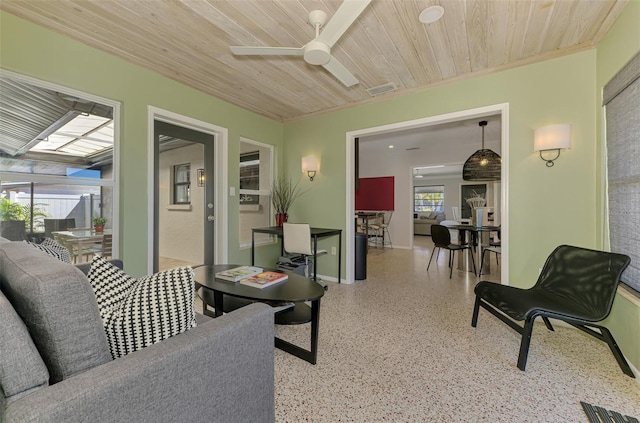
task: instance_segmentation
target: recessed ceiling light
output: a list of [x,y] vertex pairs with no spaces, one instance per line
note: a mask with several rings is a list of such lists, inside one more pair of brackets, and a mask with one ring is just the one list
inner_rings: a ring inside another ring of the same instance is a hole
[[437,21],[442,17],[444,13],[444,7],[437,5],[435,6],[431,6],[426,8],[420,13],[419,18],[420,22],[427,24],[433,23]]
[[394,145],[389,145],[388,147],[389,149],[393,149],[394,147]]

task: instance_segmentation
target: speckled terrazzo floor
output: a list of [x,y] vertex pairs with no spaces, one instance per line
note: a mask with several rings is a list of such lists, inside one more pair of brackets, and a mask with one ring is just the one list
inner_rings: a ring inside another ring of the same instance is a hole
[[[579,402],[583,401],[640,418],[640,384],[622,373],[606,345],[572,328],[556,327],[556,333],[548,332],[543,324],[534,329],[526,373],[517,369],[516,362],[520,340],[519,335],[485,311],[481,310],[477,329],[470,326],[476,278],[455,269],[453,279],[449,280],[445,253],[441,254],[438,264],[425,271],[432,245],[429,237],[417,237],[414,251],[397,249],[371,252],[368,256],[367,280],[348,285],[332,283],[322,300],[318,360],[315,366],[275,349],[276,422],[588,422]],[[301,345],[309,346],[309,326],[276,326],[276,335]]]

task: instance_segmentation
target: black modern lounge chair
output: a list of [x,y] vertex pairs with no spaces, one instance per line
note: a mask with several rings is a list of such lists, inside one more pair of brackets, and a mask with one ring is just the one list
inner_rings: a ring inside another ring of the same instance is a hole
[[[607,343],[623,372],[633,378],[633,373],[609,330],[597,324],[609,315],[620,279],[620,275],[630,262],[629,257],[625,255],[587,249],[573,246],[561,245],[555,249],[547,259],[536,283],[532,288],[523,289],[485,281],[479,282],[475,288],[476,298],[471,325],[476,328],[479,310],[481,306],[522,335],[517,367],[521,370],[525,370],[534,321],[537,317],[541,317],[549,330],[554,331],[549,318],[561,320]],[[523,327],[514,321],[524,321]]]
[[474,275],[476,275],[476,270],[472,247],[468,244],[459,245],[459,244],[451,244],[451,235],[449,229],[442,225],[437,225],[435,224],[431,226],[431,234],[434,245],[427,268],[428,271],[436,249],[445,249],[449,250],[449,258],[450,280],[452,276],[454,257],[456,251],[470,250],[470,254],[473,266]]

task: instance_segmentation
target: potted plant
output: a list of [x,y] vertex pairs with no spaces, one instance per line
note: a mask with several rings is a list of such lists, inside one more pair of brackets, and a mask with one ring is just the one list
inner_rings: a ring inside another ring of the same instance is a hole
[[294,184],[289,178],[280,178],[275,180],[272,187],[271,195],[271,199],[276,215],[276,222],[277,226],[282,226],[282,224],[288,220],[288,211],[295,199],[296,199],[307,191],[303,191],[299,186],[299,181]]
[[93,217],[92,220],[94,227],[95,232],[103,232],[104,230],[104,226],[107,220],[106,218],[102,217]]

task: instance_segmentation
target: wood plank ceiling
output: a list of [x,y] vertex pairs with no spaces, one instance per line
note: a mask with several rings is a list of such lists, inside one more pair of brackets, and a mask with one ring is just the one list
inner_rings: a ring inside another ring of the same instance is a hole
[[[306,21],[309,10],[322,9],[331,17],[342,2],[336,0],[1,0],[0,9],[152,70],[189,86],[270,118],[286,121],[413,91],[459,79],[543,60],[595,47],[620,14],[626,0],[374,0],[332,48],[332,54],[359,79],[360,84],[347,88],[320,66],[309,65],[300,57],[232,56],[228,46],[239,45],[301,47],[314,38],[314,29]],[[425,7],[440,4],[446,11],[441,20],[429,25],[420,23],[417,16]],[[366,89],[393,82],[398,91],[375,97],[370,96]]]

